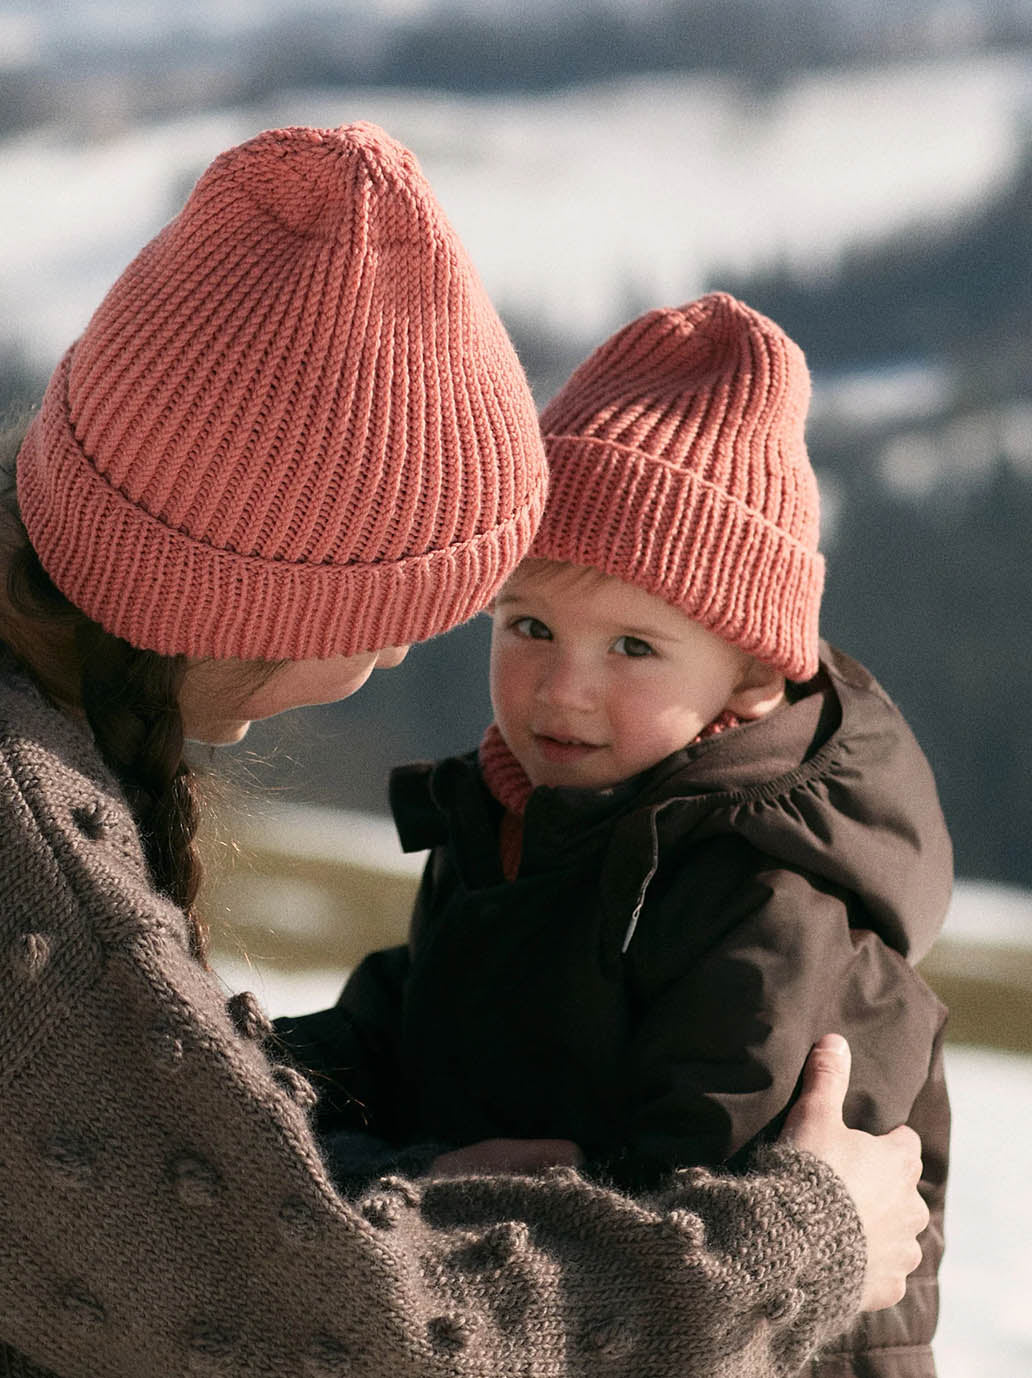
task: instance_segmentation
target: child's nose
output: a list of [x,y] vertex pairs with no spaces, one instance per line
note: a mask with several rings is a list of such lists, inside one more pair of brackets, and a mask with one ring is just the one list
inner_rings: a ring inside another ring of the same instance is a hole
[[594,685],[589,669],[571,657],[556,656],[550,662],[538,681],[538,699],[550,706],[573,710],[587,710],[592,707],[594,699]]

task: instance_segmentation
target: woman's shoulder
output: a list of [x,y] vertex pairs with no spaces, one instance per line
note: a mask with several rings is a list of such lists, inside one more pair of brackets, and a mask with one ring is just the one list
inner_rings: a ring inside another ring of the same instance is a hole
[[108,821],[108,830],[117,829],[128,843],[136,839],[135,854],[142,855],[129,809],[116,781],[102,759],[87,725],[57,708],[26,673],[8,663],[0,664],[0,800],[4,825],[27,819],[17,809],[18,803],[29,810],[38,827],[47,833],[83,834],[86,817],[94,818],[86,832],[97,831],[96,820],[101,812]]
[[72,931],[81,936],[130,904],[139,911],[141,895],[161,906],[160,898],[153,893],[139,835],[123,796],[97,751],[88,729],[58,710],[27,675],[6,665],[0,673],[0,923],[11,941],[53,942]]
[[103,763],[87,726],[62,711],[50,700],[32,677],[0,650],[0,759],[10,763],[32,761],[41,774],[37,783],[44,788],[50,783],[50,776],[71,772],[94,779],[110,791],[117,793],[117,788]]

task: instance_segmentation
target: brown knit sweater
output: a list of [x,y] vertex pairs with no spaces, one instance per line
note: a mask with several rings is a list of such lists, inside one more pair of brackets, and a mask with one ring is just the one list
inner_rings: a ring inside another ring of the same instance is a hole
[[543,1176],[412,1182],[387,1178],[354,1206],[334,1194],[306,1122],[313,1091],[299,1074],[270,1064],[261,1047],[269,1025],[250,996],[230,1000],[189,954],[183,915],[152,890],[132,820],[86,733],[48,706],[28,682],[7,671],[0,680],[0,1373],[11,1378],[176,1378],[180,1375],[228,1375],[232,1378],[516,1378],[792,1375],[815,1347],[847,1325],[856,1311],[865,1260],[860,1222],[840,1181],[819,1161],[783,1148],[770,1151],[744,1180],[686,1171],[649,1199],[629,1200],[561,1169]]

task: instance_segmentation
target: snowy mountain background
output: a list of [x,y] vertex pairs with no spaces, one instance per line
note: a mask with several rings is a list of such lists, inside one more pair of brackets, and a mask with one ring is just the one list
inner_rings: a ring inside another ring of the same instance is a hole
[[937,228],[968,213],[1016,175],[1032,124],[1032,66],[1022,53],[914,62],[888,68],[792,78],[776,92],[758,93],[742,81],[724,77],[626,78],[560,92],[522,97],[351,88],[286,91],[246,107],[204,111],[86,138],[64,125],[43,124],[10,136],[0,144],[0,191],[6,211],[0,246],[0,304],[6,333],[24,346],[31,364],[49,368],[131,254],[175,211],[193,180],[218,150],[262,128],[285,123],[338,124],[361,118],[379,123],[414,150],[502,311],[589,346],[639,301],[687,300],[720,279],[786,266],[805,280],[828,274],[856,242]]

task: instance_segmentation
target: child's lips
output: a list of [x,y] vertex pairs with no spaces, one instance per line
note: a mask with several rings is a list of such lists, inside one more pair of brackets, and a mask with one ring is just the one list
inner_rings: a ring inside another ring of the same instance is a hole
[[581,759],[599,749],[598,745],[574,738],[535,733],[535,741],[542,755],[548,761],[559,764],[570,763]]

